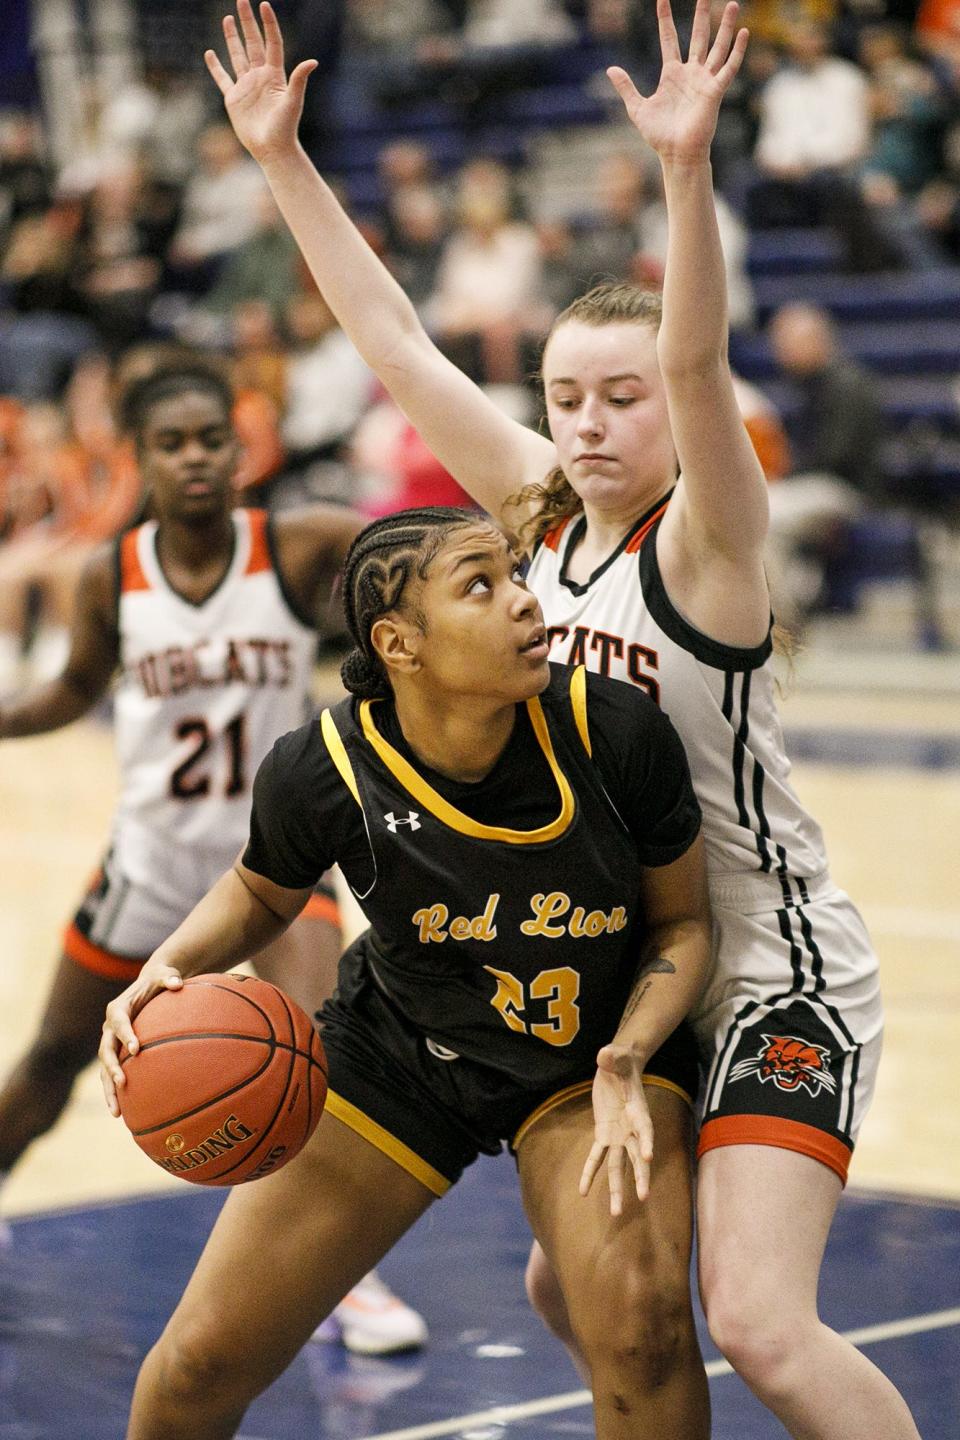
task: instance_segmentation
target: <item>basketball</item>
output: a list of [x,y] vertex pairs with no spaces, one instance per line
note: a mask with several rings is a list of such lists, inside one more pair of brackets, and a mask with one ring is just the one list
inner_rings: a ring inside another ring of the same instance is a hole
[[320,1038],[308,1015],[278,988],[259,978],[230,973],[189,977],[180,990],[165,990],[150,1000],[132,1022],[141,1047],[133,1056],[124,1047],[119,1054],[126,1082],[117,1089],[122,1117],[141,1150],[162,1169],[198,1185],[227,1186],[258,1179],[279,1169],[299,1152],[319,1122],[326,1096],[326,1060]]

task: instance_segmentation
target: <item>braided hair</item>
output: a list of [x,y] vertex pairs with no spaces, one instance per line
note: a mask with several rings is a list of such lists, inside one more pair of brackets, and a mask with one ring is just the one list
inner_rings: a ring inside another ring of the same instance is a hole
[[357,535],[349,550],[343,567],[342,588],[346,623],[355,646],[343,663],[340,674],[346,690],[361,699],[387,698],[392,692],[387,673],[371,642],[370,635],[374,621],[399,607],[412,575],[424,581],[430,565],[451,531],[478,523],[480,519],[476,512],[450,507],[425,507],[396,512],[374,521]]

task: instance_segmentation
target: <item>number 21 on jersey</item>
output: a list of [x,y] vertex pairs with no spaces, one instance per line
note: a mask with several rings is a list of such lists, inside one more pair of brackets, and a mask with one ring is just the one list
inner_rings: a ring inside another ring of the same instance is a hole
[[201,716],[179,720],[174,732],[177,741],[191,741],[191,747],[184,759],[174,769],[170,778],[170,793],[173,798],[184,800],[196,799],[219,793],[230,798],[242,793],[246,786],[246,772],[245,715],[241,712],[224,727],[222,734],[226,762],[222,776],[216,776],[217,756],[211,752],[219,738],[211,729],[207,720]]

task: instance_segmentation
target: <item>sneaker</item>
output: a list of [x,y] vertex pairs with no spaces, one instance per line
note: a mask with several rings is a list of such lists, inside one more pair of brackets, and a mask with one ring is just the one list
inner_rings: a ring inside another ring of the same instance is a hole
[[[371,1272],[347,1295],[332,1314],[340,1329],[340,1340],[347,1350],[355,1354],[370,1355],[388,1355],[421,1348],[426,1344],[428,1336],[427,1324],[418,1313],[394,1295],[375,1273]],[[323,1338],[318,1331],[314,1338]]]

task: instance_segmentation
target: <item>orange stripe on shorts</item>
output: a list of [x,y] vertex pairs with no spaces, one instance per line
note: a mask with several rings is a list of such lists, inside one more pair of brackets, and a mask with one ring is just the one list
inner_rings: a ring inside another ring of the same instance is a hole
[[71,924],[64,933],[63,950],[65,955],[80,966],[96,974],[102,978],[129,982],[136,977],[148,957],[136,958],[118,956],[92,943],[81,933],[75,924]]
[[807,1155],[833,1170],[845,1186],[852,1152],[842,1141],[810,1125],[780,1117],[745,1114],[711,1118],[702,1125],[697,1151],[698,1158],[711,1149],[740,1144],[763,1145],[784,1149]]
[[339,928],[341,924],[341,917],[338,903],[334,897],[321,894],[312,894],[300,915],[313,920],[325,922]]

